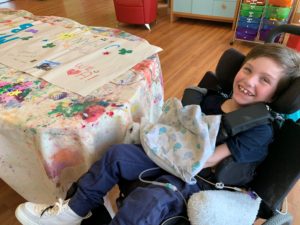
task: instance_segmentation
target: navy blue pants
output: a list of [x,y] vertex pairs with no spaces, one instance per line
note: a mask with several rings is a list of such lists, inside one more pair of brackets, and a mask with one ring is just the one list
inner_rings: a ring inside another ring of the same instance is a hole
[[[140,173],[147,169],[157,167],[145,153],[142,147],[138,145],[121,144],[110,147],[101,159],[95,162],[91,167],[88,172],[81,177],[78,182],[78,188],[75,194],[70,200],[69,205],[75,213],[81,216],[85,216],[91,209],[96,207],[103,203],[103,198],[109,190],[123,179],[128,180],[137,180]],[[174,191],[165,187],[152,184],[142,187],[135,188],[125,199],[122,206],[113,219],[110,225],[158,225],[167,218],[185,212],[186,206],[183,198],[188,199],[194,193],[202,189],[200,184],[190,185],[182,181],[182,180],[159,169],[152,171],[144,175],[149,175],[157,177],[156,181],[173,184],[177,187],[178,191]]]

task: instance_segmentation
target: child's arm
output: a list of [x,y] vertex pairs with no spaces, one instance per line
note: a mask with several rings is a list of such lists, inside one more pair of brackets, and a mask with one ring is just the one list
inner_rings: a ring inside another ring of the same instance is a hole
[[215,150],[212,156],[209,157],[203,168],[212,167],[216,165],[225,158],[232,154],[231,153],[226,143],[220,145],[218,145]]

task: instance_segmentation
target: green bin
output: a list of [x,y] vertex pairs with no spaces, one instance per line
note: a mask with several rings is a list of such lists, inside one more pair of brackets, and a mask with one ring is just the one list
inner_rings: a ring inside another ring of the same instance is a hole
[[247,17],[251,17],[260,18],[262,15],[262,11],[246,10],[241,10],[240,13],[241,16]]
[[241,9],[244,10],[257,11],[262,12],[265,6],[258,5],[252,4],[242,3]]
[[290,16],[289,15],[291,8],[285,7],[268,6],[267,5],[266,13],[265,17],[268,19],[277,19],[281,20],[286,19]]

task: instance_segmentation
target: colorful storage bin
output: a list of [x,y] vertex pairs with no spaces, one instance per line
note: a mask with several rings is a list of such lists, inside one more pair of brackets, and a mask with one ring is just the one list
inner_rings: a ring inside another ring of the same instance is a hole
[[285,24],[289,21],[287,20],[271,20],[264,18],[263,20],[263,24],[266,24],[264,25],[272,27],[280,25]]
[[240,27],[252,29],[254,29],[258,30],[260,23],[250,23],[246,22],[238,21],[238,25],[236,26]]
[[243,10],[250,10],[262,12],[264,10],[264,6],[262,5],[258,5],[252,4],[242,3],[241,8]]
[[[261,29],[259,33],[259,40],[264,41],[265,41],[267,37],[269,32],[270,32],[270,29]],[[281,35],[278,35],[274,40],[274,42],[279,42]]]
[[250,17],[260,18],[262,14],[262,11],[248,10],[241,10],[240,13],[241,16]]
[[[300,39],[298,35],[296,35],[290,34],[288,39],[287,46],[291,48],[296,49],[299,53],[300,51]],[[298,114],[300,117],[300,111],[299,109]]]
[[263,0],[243,0],[244,3],[252,4],[261,5],[265,5],[265,1]]
[[245,33],[236,31],[236,35],[235,33],[237,39],[240,39],[250,41],[254,41],[256,37],[256,35],[246,34]]
[[[237,21],[235,32],[235,38],[237,39],[251,41],[265,41],[266,38],[271,30],[280,25],[288,22],[291,12],[293,4],[295,0],[243,0],[241,4],[240,3],[239,17]],[[275,38],[274,42],[282,42],[283,38],[282,39],[283,35],[279,35]]]
[[269,0],[269,4],[274,6],[285,7],[291,7],[293,2],[292,0]]
[[239,19],[237,26],[240,27],[254,29],[258,30],[260,23],[260,19],[258,18],[242,17],[242,15]]
[[261,19],[259,18],[252,17],[248,17],[240,16],[239,19],[239,21],[243,22],[252,23],[260,23]]
[[291,8],[285,7],[268,6],[267,5],[265,17],[268,19],[276,19],[283,20],[288,18]]
[[247,34],[256,36],[258,31],[258,29],[253,29],[242,27],[237,27],[236,32],[240,33],[241,34]]

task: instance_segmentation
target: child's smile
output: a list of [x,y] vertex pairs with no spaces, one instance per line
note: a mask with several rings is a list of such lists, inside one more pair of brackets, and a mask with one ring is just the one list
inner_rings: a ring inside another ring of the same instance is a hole
[[253,96],[255,95],[248,90],[240,85],[238,85],[239,90],[246,95]]

